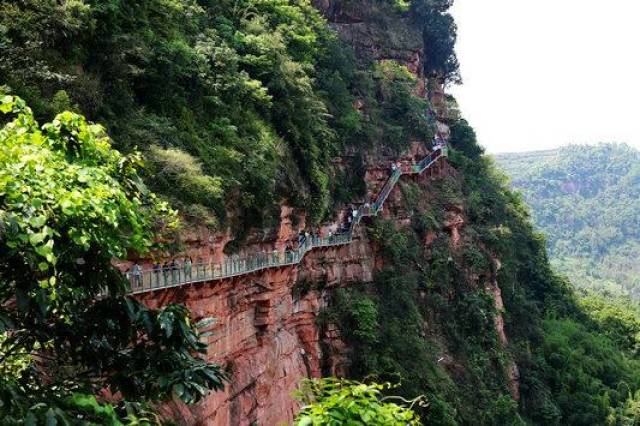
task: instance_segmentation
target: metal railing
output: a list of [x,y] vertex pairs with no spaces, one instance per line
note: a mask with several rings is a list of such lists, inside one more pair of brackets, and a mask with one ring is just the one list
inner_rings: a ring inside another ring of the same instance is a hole
[[448,156],[448,149],[446,145],[444,145],[439,148],[423,159],[417,164],[413,165],[413,173],[417,173],[420,174],[433,165],[439,158]]
[[125,274],[131,285],[131,293],[139,293],[200,282],[217,280],[251,273],[270,268],[298,264],[307,252],[315,248],[336,246],[350,243],[352,239],[351,230],[345,233],[332,235],[326,238],[310,237],[299,244],[298,248],[284,251],[259,252],[249,256],[229,256],[220,263],[208,262],[193,262],[187,261],[177,262],[169,266],[163,267],[159,266],[151,269],[136,271],[129,271]]
[[306,253],[316,248],[337,246],[351,243],[354,230],[363,217],[376,216],[389,195],[402,175],[407,174],[420,174],[430,167],[439,159],[448,155],[446,146],[442,146],[423,159],[418,163],[407,168],[399,167],[393,171],[373,203],[361,205],[357,210],[349,229],[344,232],[325,237],[311,236],[301,239],[297,248],[283,251],[260,252],[247,256],[229,256],[220,263],[208,262],[192,262],[188,260],[173,263],[169,266],[163,266],[157,265],[150,269],[145,270],[133,268],[125,274],[131,285],[131,293],[135,294],[194,283],[217,280],[251,273],[271,268],[299,264]]
[[392,173],[380,192],[374,204],[374,208],[376,211],[380,209],[386,200],[388,196],[395,186],[395,185],[400,178],[402,174],[401,168],[396,168]]

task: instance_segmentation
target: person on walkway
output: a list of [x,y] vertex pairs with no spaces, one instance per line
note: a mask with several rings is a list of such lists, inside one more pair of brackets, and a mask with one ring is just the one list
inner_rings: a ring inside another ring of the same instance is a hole
[[167,261],[162,264],[162,270],[164,281],[164,285],[169,285],[170,271],[171,267],[169,262]]
[[231,273],[232,259],[229,257],[224,257],[222,262],[221,271],[221,276],[225,276]]
[[180,282],[180,273],[179,264],[178,260],[174,258],[171,263],[172,279],[172,283],[175,284]]
[[161,272],[162,268],[159,262],[155,261],[153,265],[153,270],[155,278],[156,286],[160,287],[161,283]]
[[397,170],[397,166],[395,162],[394,161],[391,165],[391,169],[392,175]]
[[184,262],[184,273],[185,281],[191,281],[192,279],[192,261],[191,257],[187,257],[185,261]]
[[236,253],[234,253],[231,257],[231,270],[232,274],[236,274],[240,269],[240,256]]
[[196,276],[199,277],[205,277],[206,273],[205,267],[206,268],[204,259],[202,257],[198,257],[196,260],[195,264]]
[[142,287],[142,269],[140,265],[136,262],[135,262],[130,271],[132,276],[132,282],[133,286],[137,288]]
[[292,262],[293,254],[293,245],[292,247],[291,243],[287,243],[286,247],[285,248],[285,262],[288,263]]

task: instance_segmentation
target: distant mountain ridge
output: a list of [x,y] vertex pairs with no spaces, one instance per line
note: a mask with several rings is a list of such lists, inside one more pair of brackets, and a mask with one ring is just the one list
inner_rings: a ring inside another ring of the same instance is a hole
[[512,180],[512,186],[522,192],[525,199],[532,209],[534,221],[547,236],[550,256],[554,265],[561,272],[567,274],[577,287],[593,288],[615,294],[628,294],[636,300],[640,299],[640,265],[636,262],[640,255],[640,151],[624,144],[602,144],[594,146],[572,145],[552,150],[499,154],[494,156],[497,163]]

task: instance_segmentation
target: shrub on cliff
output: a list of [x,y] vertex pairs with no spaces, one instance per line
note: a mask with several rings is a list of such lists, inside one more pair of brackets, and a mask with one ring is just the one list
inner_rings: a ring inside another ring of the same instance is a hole
[[373,68],[373,76],[377,84],[379,109],[378,124],[381,128],[384,145],[392,148],[401,153],[411,140],[429,140],[432,136],[426,112],[429,104],[427,100],[413,95],[417,82],[417,80],[407,67],[391,60],[377,63]]
[[420,425],[420,418],[410,409],[389,401],[393,400],[407,402],[411,404],[425,404],[420,397],[411,402],[400,398],[384,397],[382,391],[391,387],[389,384],[366,384],[329,378],[317,380],[306,380],[302,382],[300,389],[296,392],[296,396],[303,406],[295,421],[296,426],[335,425],[378,425],[382,426],[397,425]]
[[[126,294],[127,284],[123,277],[111,264],[112,257],[122,257],[130,250],[144,252],[151,246],[153,236],[160,228],[173,226],[176,214],[145,188],[138,176],[139,156],[123,156],[111,147],[110,140],[101,126],[89,123],[80,115],[65,111],[41,128],[22,99],[0,94],[0,112],[12,116],[0,131],[0,401],[2,424],[27,423],[67,424],[88,421],[104,424],[117,424],[126,417],[132,422],[141,403],[166,399],[175,396],[189,403],[198,400],[211,389],[222,389],[225,376],[217,365],[207,364],[197,354],[207,350],[183,306],[170,305],[160,310],[150,310]],[[126,399],[117,407],[97,401],[94,396],[105,389]]]

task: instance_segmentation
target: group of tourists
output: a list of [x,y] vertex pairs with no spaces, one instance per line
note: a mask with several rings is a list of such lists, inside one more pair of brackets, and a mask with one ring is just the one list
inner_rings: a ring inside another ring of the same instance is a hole
[[316,230],[311,231],[305,230],[299,231],[296,239],[290,241],[286,244],[284,254],[286,263],[296,262],[304,252],[302,249],[320,246],[321,245],[330,245],[337,242],[350,232],[352,225],[356,219],[358,211],[350,207],[345,216],[345,220],[336,231],[330,231],[326,232],[320,227]]
[[437,135],[434,139],[433,141],[432,148],[433,151],[436,151],[443,148],[445,146],[446,142],[440,135]]
[[402,163],[400,162],[392,162],[391,167],[391,173],[392,175],[396,173],[397,171],[401,171],[402,169]]
[[[157,261],[153,263],[152,270],[152,278],[151,285],[160,286],[167,286],[178,283],[191,281],[193,278],[193,271],[194,263],[191,257],[187,257],[183,259],[177,258],[161,263]],[[143,287],[143,272],[140,264],[137,261],[129,270],[127,274],[134,288]]]
[[[319,230],[310,232],[307,230],[302,230],[298,232],[297,239],[297,245],[291,242],[287,244],[285,251],[292,251],[297,250],[304,247],[311,246],[315,246],[319,245],[321,241],[324,237],[324,233],[321,227],[317,229]],[[331,235],[331,233],[328,234]]]
[[354,224],[357,220],[358,214],[358,209],[356,209],[352,206],[349,206],[344,217],[344,219],[341,224],[339,231],[341,234],[350,232]]

